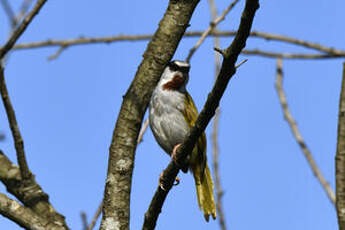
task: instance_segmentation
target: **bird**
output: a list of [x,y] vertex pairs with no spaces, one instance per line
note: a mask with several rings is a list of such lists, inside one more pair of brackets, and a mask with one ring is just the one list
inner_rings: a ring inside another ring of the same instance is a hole
[[[156,140],[162,149],[171,156],[176,164],[176,152],[186,136],[197,120],[198,112],[194,102],[192,98],[186,89],[186,85],[189,79],[190,64],[179,60],[175,60],[168,63],[165,68],[156,87],[153,92],[150,100],[149,111],[149,121],[152,132]],[[211,173],[207,164],[206,147],[206,137],[204,131],[197,141],[190,156],[187,157],[188,165],[185,171],[190,169],[194,177],[199,208],[203,211],[205,219],[208,223],[210,214],[216,220],[216,208],[213,190],[213,183]],[[163,190],[164,188],[160,185]]]

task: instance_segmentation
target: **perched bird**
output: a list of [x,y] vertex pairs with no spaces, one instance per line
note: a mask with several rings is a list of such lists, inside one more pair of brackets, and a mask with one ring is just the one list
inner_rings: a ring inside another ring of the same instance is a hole
[[[185,62],[176,60],[169,63],[166,67],[157,86],[154,91],[151,98],[149,112],[149,120],[151,129],[158,143],[174,160],[176,152],[178,148],[196,121],[198,114],[197,110],[192,98],[186,90],[186,85],[189,79],[189,73],[190,65]],[[199,207],[204,212],[204,216],[207,222],[210,214],[215,220],[216,216],[216,207],[213,192],[213,183],[210,171],[207,164],[206,149],[206,137],[204,132],[198,140],[192,152],[188,159],[188,165],[194,177]]]

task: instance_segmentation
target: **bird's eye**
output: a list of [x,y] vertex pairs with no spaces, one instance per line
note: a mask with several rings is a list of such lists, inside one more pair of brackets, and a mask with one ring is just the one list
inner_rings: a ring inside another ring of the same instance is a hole
[[182,67],[181,70],[182,73],[189,73],[190,68],[188,67]]
[[169,65],[169,69],[174,72],[178,70],[178,66],[174,63],[172,63]]

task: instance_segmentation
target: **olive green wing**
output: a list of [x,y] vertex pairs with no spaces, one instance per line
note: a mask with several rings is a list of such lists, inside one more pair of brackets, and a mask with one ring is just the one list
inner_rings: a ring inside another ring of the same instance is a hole
[[[200,174],[200,178],[202,181],[207,161],[206,152],[206,136],[204,131],[197,141],[192,153],[191,160],[190,164],[193,165],[197,164],[201,166]],[[194,126],[198,116],[198,112],[194,102],[190,95],[186,92],[186,99],[185,103],[186,103],[184,114],[186,121],[190,127]]]

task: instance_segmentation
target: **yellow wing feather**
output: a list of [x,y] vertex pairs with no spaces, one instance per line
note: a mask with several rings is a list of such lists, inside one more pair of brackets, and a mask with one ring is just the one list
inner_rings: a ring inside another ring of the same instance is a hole
[[[202,165],[200,173],[201,175],[201,179],[203,179],[204,171],[207,162],[206,151],[207,145],[205,132],[203,132],[199,139],[198,139],[195,147],[192,153],[191,160],[191,164],[196,163],[198,163]],[[198,116],[198,112],[194,102],[190,95],[186,92],[186,101],[185,118],[190,128],[194,125],[196,121]]]
[[[204,131],[196,143],[190,158],[190,165],[192,172],[194,176],[197,194],[198,202],[200,208],[204,213],[204,217],[208,222],[210,214],[215,220],[216,216],[216,207],[214,199],[213,190],[213,183],[210,171],[207,165],[206,148],[206,137]],[[197,109],[190,95],[186,92],[186,96],[184,116],[186,120],[190,127],[194,125],[197,119],[198,115]]]

